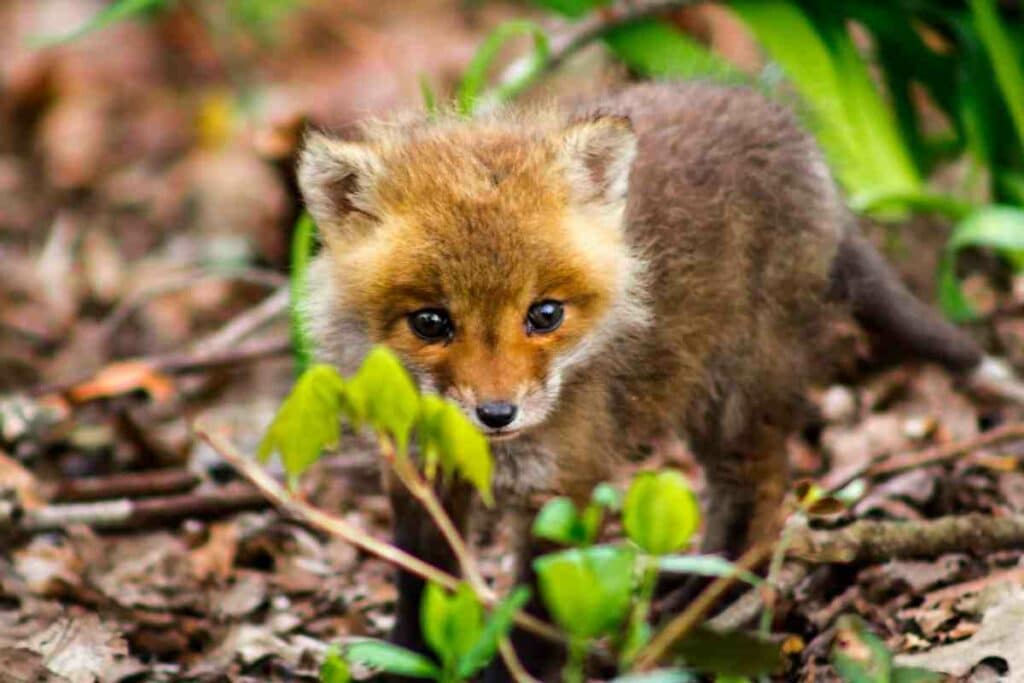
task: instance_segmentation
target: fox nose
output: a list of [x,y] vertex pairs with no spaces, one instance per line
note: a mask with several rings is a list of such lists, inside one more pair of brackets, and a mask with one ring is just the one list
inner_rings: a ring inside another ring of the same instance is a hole
[[476,409],[477,416],[482,423],[488,427],[497,429],[507,426],[515,419],[517,412],[517,406],[513,404],[505,402],[489,402],[478,405]]

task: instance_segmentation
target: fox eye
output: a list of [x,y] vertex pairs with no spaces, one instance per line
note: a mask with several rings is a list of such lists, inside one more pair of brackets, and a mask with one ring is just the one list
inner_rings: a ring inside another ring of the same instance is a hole
[[419,337],[425,341],[433,343],[449,341],[454,333],[454,325],[447,311],[440,309],[423,309],[409,314],[407,318],[411,330]]
[[563,303],[552,300],[545,300],[534,304],[529,308],[526,319],[527,333],[538,333],[542,334],[552,332],[560,326],[564,316]]

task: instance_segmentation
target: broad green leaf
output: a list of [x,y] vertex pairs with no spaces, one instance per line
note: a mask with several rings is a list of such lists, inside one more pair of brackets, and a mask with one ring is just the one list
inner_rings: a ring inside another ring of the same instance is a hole
[[493,461],[489,445],[486,439],[469,420],[458,406],[447,401],[445,407],[440,416],[440,426],[438,444],[442,462],[450,460],[459,474],[475,486],[486,505],[493,505],[492,481]]
[[530,590],[522,585],[512,590],[508,596],[495,608],[486,623],[482,632],[472,647],[461,658],[458,664],[457,674],[462,678],[468,678],[488,664],[494,657],[500,641],[509,631],[512,627],[515,614],[522,609],[530,598]]
[[609,31],[603,39],[614,54],[634,71],[649,77],[660,78],[673,78],[720,77],[737,80],[740,74],[725,60],[711,52],[697,41],[662,21],[650,19],[626,24]]
[[459,660],[469,652],[483,633],[483,609],[468,584],[461,582],[454,593],[449,593],[437,583],[429,582],[424,591],[420,612],[421,626],[425,640],[443,662],[445,671],[453,670]]
[[275,450],[280,454],[282,463],[290,478],[297,477],[319,458],[323,449],[337,445],[340,434],[340,414],[341,396],[346,384],[334,368],[322,364],[313,366],[300,376],[292,390],[281,406],[263,438],[258,450],[258,457],[265,462]]
[[622,503],[622,495],[616,487],[606,482],[602,482],[596,486],[591,496],[592,503],[610,511],[617,511],[621,509]]
[[826,152],[842,183],[855,200],[863,193],[917,193],[921,181],[892,114],[872,81],[867,65],[857,51],[842,16],[831,5],[814,5],[821,14],[812,17],[800,4],[791,0],[732,0],[730,4],[777,63],[782,67],[809,108],[811,127]]
[[975,314],[961,293],[955,272],[957,251],[967,247],[987,247],[1003,252],[1024,250],[1024,209],[1014,207],[994,205],[977,210],[957,225],[947,244],[946,252],[940,266],[940,285],[939,290],[940,302],[946,314],[956,322],[972,318]]
[[116,23],[136,16],[140,16],[150,11],[163,7],[168,4],[168,0],[116,0],[98,12],[78,28],[62,36],[38,38],[32,42],[37,46],[42,47],[64,43],[72,41]]
[[532,532],[535,537],[544,539],[567,545],[577,545],[587,543],[586,530],[574,503],[566,497],[558,497],[548,501],[542,508],[533,522]]
[[837,620],[835,640],[833,645],[831,662],[846,683],[890,683],[893,669],[892,655],[879,638],[869,631],[863,620],[856,616],[844,615]]
[[421,395],[419,420],[417,426],[417,433],[420,452],[427,479],[433,482],[438,465],[442,465],[444,476],[450,476],[454,470],[454,463],[449,457],[442,462],[440,448],[442,424],[442,417],[447,405],[446,401],[433,394]]
[[512,79],[496,86],[492,92],[488,94],[488,98],[499,103],[509,101],[533,82],[547,63],[549,56],[549,47],[547,35],[537,24],[526,20],[510,20],[498,26],[485,40],[478,49],[466,70],[456,95],[458,110],[465,115],[473,114],[482,98],[490,69],[507,41],[515,37],[530,36],[533,40],[533,48],[527,61]]
[[340,650],[335,646],[331,646],[328,650],[321,665],[319,679],[321,683],[349,683],[351,677],[348,665],[340,655]]
[[610,0],[533,0],[534,4],[572,19],[579,18],[595,8],[609,4]]
[[680,669],[659,669],[647,672],[628,674],[614,678],[610,683],[696,683],[699,679],[696,675],[691,672]]
[[754,586],[764,583],[763,579],[748,571],[739,568],[727,559],[713,555],[666,555],[658,558],[658,567],[663,572],[693,574],[712,577],[721,577],[734,576]]
[[376,432],[388,434],[394,438],[400,452],[404,452],[408,444],[410,432],[418,418],[420,398],[414,383],[395,354],[384,346],[375,346],[370,350],[358,371],[349,383],[350,391],[364,401],[366,419]]
[[631,593],[634,555],[627,547],[593,546],[567,550],[543,556],[534,561],[534,567],[538,575],[541,596],[557,624],[576,638],[588,639],[612,632],[621,625],[629,609]]
[[683,475],[673,470],[665,470],[658,472],[642,472],[635,476],[626,495],[623,510],[623,524],[629,538],[648,553],[659,555],[675,552],[687,545],[698,527],[700,516],[697,500]]
[[296,371],[299,375],[307,369],[312,358],[312,345],[303,316],[306,299],[306,280],[309,262],[314,250],[316,239],[316,225],[308,212],[303,212],[294,228],[291,245],[290,262],[290,299],[289,304],[291,337]]
[[1015,47],[1013,40],[1004,26],[995,0],[969,0],[974,24],[978,34],[987,51],[995,72],[996,79],[1003,93],[1004,99],[1015,126],[1019,143],[1024,144],[1024,69],[1020,50]]
[[425,656],[390,643],[378,640],[367,639],[348,643],[344,648],[344,654],[347,661],[364,665],[380,671],[407,677],[437,679],[441,674],[439,668]]
[[741,632],[720,632],[701,626],[677,644],[675,651],[683,658],[687,667],[711,674],[722,676],[746,676],[755,677],[779,672],[784,664],[779,644],[758,636]]

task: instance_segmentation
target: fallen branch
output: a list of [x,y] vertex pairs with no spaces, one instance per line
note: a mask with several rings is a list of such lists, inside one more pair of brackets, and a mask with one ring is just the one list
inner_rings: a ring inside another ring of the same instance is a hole
[[200,479],[195,473],[182,469],[165,469],[142,472],[132,472],[100,477],[76,478],[64,479],[54,485],[46,494],[48,499],[60,502],[72,501],[76,502],[104,500],[115,498],[132,498],[177,493],[190,490],[198,484]]
[[[764,591],[760,588],[753,588],[741,596],[727,607],[707,621],[705,625],[715,630],[725,632],[737,630],[743,628],[755,620],[764,607]],[[786,596],[809,574],[809,565],[802,562],[792,562],[784,565],[776,582],[771,587],[777,596]]]
[[862,477],[885,477],[927,465],[943,463],[977,449],[989,447],[1001,442],[1024,439],[1024,423],[1009,423],[992,429],[972,438],[931,447],[915,452],[896,455],[883,454],[870,459],[869,462],[851,471],[839,472],[836,476],[827,478],[822,482],[825,489],[830,492],[838,491],[851,482]]
[[[202,423],[196,423],[195,428],[196,435],[206,442],[284,514],[292,519],[324,533],[341,539],[404,570],[452,590],[458,586],[459,579],[400,549],[369,535],[363,530],[340,517],[327,513],[296,498],[264,470],[257,461],[248,458],[236,449],[228,440],[211,432]],[[519,626],[540,636],[558,643],[564,643],[564,638],[555,628],[534,617],[520,611],[515,617],[515,621]],[[497,605],[498,597],[488,588],[480,597],[489,606]]]
[[814,563],[870,563],[896,559],[936,557],[951,552],[989,553],[1000,550],[1024,548],[1024,514],[998,518],[978,514],[958,515],[923,521],[874,521],[862,520],[836,530],[803,530],[794,534],[788,556]]
[[0,500],[0,531],[31,534],[64,529],[71,525],[82,524],[98,529],[139,528],[191,518],[213,517],[266,506],[266,500],[255,488],[244,484],[235,483],[204,492],[135,500],[124,498],[94,502],[47,505],[39,508],[23,508],[15,503]]

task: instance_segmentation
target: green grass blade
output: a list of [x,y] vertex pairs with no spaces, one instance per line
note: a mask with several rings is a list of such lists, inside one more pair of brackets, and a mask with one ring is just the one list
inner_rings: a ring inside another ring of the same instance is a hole
[[992,63],[998,83],[1002,91],[1017,133],[1019,142],[1024,144],[1024,68],[1021,63],[1021,55],[1014,46],[1008,32],[1001,22],[995,0],[969,0],[975,28],[983,43]]
[[312,347],[303,318],[304,304],[306,296],[306,278],[308,267],[316,242],[316,225],[309,213],[303,212],[295,226],[291,243],[290,266],[290,301],[289,305],[290,323],[290,332],[292,343],[296,376],[301,375],[310,364],[312,356]]
[[710,77],[735,80],[741,78],[741,74],[725,60],[712,53],[700,43],[663,22],[656,20],[643,20],[618,27],[607,34],[604,41],[614,54],[634,71],[646,76],[658,78],[681,78]]
[[[547,63],[550,53],[547,35],[536,23],[524,20],[511,20],[500,25],[489,35],[478,49],[466,70],[456,96],[458,110],[465,115],[471,115],[484,97],[501,102],[510,100],[534,82]],[[489,71],[507,41],[519,36],[530,36],[533,40],[533,48],[527,60],[511,79],[496,86],[491,93],[484,93]]]
[[36,38],[31,43],[37,47],[44,47],[66,43],[72,41],[121,21],[167,5],[170,0],[117,0],[98,12],[79,27],[61,36]]

